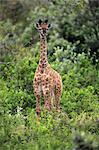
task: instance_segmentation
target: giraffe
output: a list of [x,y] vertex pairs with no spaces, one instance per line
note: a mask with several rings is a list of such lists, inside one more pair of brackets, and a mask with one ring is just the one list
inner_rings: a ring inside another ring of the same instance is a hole
[[38,66],[36,70],[33,82],[34,89],[34,93],[36,98],[36,110],[37,116],[40,116],[40,112],[41,112],[40,108],[40,104],[41,94],[42,92],[44,99],[44,108],[49,111],[50,111],[54,108],[57,110],[55,111],[60,111],[60,99],[62,91],[62,82],[61,77],[58,72],[51,68],[50,64],[48,63],[47,54],[47,47],[46,40],[47,32],[50,27],[50,24],[48,24],[48,20],[42,21],[40,18],[39,20],[36,24],[36,27],[40,35],[40,58]]

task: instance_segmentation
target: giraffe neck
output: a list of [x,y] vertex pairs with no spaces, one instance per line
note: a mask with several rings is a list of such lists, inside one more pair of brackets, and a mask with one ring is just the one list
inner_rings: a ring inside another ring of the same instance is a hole
[[41,35],[40,38],[40,57],[39,64],[39,68],[42,70],[48,65],[47,52],[46,37],[42,38],[42,36]]

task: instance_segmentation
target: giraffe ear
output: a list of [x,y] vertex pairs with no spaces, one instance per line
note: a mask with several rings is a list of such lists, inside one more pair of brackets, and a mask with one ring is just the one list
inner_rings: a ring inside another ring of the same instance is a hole
[[41,25],[42,21],[43,20],[39,19],[38,23]]
[[48,19],[45,19],[44,23],[45,21],[46,25],[48,23]]
[[35,27],[38,29],[39,25],[37,22]]
[[48,24],[48,28],[51,28],[51,24]]

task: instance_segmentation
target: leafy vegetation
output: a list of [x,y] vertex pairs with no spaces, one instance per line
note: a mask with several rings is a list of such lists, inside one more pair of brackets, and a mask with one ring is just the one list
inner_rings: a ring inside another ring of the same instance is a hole
[[[99,2],[96,0],[76,0],[78,1],[70,0],[65,1],[63,0],[44,0],[40,1],[32,0],[27,1],[19,0],[0,0],[0,121],[0,150],[11,150],[16,149],[25,150],[41,150],[45,149],[52,150],[99,150],[99,74],[99,21]],[[61,113],[51,112],[49,113],[44,110],[43,105],[43,97],[42,100],[42,112],[39,124],[37,120],[35,110],[35,100],[33,88],[33,80],[35,72],[39,59],[39,37],[35,27],[35,22],[40,18],[48,18],[52,25],[47,38],[48,44],[48,60],[52,67],[61,74],[63,83],[63,91],[61,101]]]

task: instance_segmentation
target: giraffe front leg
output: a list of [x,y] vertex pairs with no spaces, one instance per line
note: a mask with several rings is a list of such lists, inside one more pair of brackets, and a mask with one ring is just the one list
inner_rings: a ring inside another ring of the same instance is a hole
[[44,98],[44,103],[45,101],[44,108],[49,111],[51,110],[51,100],[49,95],[45,95]]
[[50,90],[46,88],[47,89],[43,89],[44,101],[44,108],[49,111],[51,110],[51,97]]
[[34,85],[34,92],[36,99],[36,112],[38,117],[40,117],[40,111],[41,113],[40,106],[40,96],[41,98],[40,90],[40,86],[38,85]]
[[62,85],[61,80],[58,80],[58,81],[55,88],[55,96],[56,110],[59,111],[60,111],[60,100],[62,92]]
[[40,106],[40,95],[36,94],[36,112],[38,117],[40,117],[40,111],[41,113]]

